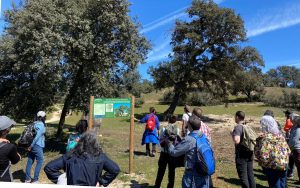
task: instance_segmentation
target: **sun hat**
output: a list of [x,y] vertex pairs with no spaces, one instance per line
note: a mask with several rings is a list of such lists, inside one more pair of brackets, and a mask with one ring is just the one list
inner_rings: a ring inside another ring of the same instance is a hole
[[5,130],[12,126],[13,125],[17,124],[16,123],[15,121],[6,116],[0,116],[0,131]]

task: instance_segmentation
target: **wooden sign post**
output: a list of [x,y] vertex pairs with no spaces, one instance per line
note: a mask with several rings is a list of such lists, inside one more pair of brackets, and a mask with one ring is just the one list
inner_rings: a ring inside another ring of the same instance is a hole
[[[130,98],[125,98],[121,99],[115,98],[96,98],[95,100],[94,96],[90,96],[89,115],[89,129],[93,128],[94,119],[105,118],[128,118],[130,114],[130,125],[129,146],[129,173],[133,173],[133,169],[134,147],[134,112],[135,98],[133,95],[130,100]],[[130,113],[130,109],[131,107],[131,111]]]
[[90,100],[89,111],[89,129],[92,129],[93,127],[93,115],[94,113],[93,112],[94,108],[93,110],[94,104],[94,96],[90,96]]
[[134,110],[135,98],[133,95],[131,98],[131,112],[130,129],[130,134],[129,147],[130,145],[129,152],[130,150],[129,155],[129,173],[131,174],[133,171],[133,165],[134,149]]

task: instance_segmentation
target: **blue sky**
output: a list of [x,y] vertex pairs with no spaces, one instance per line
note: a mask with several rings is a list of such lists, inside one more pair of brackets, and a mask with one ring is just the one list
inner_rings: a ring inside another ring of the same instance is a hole
[[[230,0],[215,0],[220,6],[234,9],[237,14],[240,14],[245,23],[248,39],[246,45],[250,45],[258,49],[265,62],[265,66],[264,71],[282,65],[292,65],[300,68],[300,39],[299,35],[300,31],[300,0],[250,0],[240,0],[236,1]],[[142,26],[140,32],[149,40],[152,45],[152,49],[149,53],[146,63],[139,66],[139,70],[143,78],[149,79],[147,72],[149,66],[155,66],[161,61],[166,60],[169,53],[171,53],[170,41],[170,37],[175,25],[175,19],[187,19],[185,11],[191,4],[192,0],[129,0],[132,4],[130,8],[130,15],[138,20]],[[10,0],[2,0],[2,11],[9,8]],[[0,24],[0,29],[3,30],[3,22],[1,19]]]

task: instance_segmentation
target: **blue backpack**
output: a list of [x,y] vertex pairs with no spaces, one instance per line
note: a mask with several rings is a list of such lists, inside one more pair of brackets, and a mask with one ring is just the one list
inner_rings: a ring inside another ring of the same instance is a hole
[[210,175],[214,174],[215,170],[215,161],[213,152],[211,147],[206,136],[203,133],[199,134],[191,133],[193,134],[189,134],[196,139],[196,150],[195,165],[194,165],[196,172],[203,176]]

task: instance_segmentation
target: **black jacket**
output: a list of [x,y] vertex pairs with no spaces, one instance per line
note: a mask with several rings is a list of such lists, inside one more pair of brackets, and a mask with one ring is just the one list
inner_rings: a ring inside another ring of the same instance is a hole
[[[107,157],[104,153],[96,157],[88,155],[77,156],[71,153],[67,153],[61,157],[48,163],[45,167],[44,170],[47,176],[52,182],[57,183],[58,177],[62,174],[59,170],[63,169],[66,173],[67,177],[67,184],[70,185],[92,186],[96,186],[97,182],[104,186],[109,185],[117,176],[120,171],[120,169],[118,165]],[[105,173],[101,173],[104,169]]]

